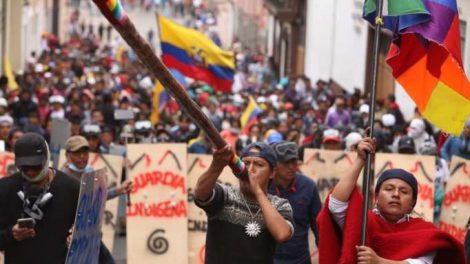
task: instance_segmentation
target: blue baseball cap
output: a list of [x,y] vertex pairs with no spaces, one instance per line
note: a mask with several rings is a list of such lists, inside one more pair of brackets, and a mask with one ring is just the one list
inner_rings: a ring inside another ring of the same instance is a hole
[[[277,165],[277,161],[276,154],[270,145],[267,144],[262,142],[254,142],[245,147],[242,151],[240,157],[241,160],[245,157],[259,157],[265,159],[269,164],[271,168],[275,168]],[[259,152],[253,152],[249,151],[253,148],[255,148],[259,149]]]

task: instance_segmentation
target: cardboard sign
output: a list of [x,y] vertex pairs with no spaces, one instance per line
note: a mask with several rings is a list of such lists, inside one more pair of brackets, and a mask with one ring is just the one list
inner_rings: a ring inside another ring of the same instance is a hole
[[66,140],[70,137],[70,124],[68,120],[64,119],[52,119],[52,127],[50,147],[51,156],[54,168],[59,168],[58,164],[60,151],[65,145]]
[[187,169],[186,144],[129,144],[128,149],[128,158],[131,163],[129,167],[130,177],[135,184],[131,194],[132,205],[127,208],[127,263],[132,264],[159,263],[187,263],[188,257],[187,187],[186,182]]
[[[300,167],[301,172],[315,181],[322,202],[323,204],[327,196],[340,179],[351,166],[355,154],[341,151],[337,151],[320,149],[305,149],[304,156],[304,162]],[[318,250],[315,245],[313,234],[309,231],[309,241],[312,264],[318,263]]]
[[418,182],[418,197],[416,205],[413,212],[414,215],[422,218],[427,221],[432,222],[433,220],[434,196],[434,180],[436,171],[435,164],[435,156],[415,155],[398,154],[378,153],[377,152],[375,160],[375,175],[376,179],[384,170],[394,168],[401,168],[413,174]]
[[[194,204],[194,191],[198,179],[211,163],[212,159],[212,155],[192,154],[188,154],[188,220],[189,242],[189,264],[204,264],[205,248],[205,242],[207,230],[207,217],[204,211]],[[226,184],[237,185],[238,187],[238,181],[231,171],[231,169],[227,166],[222,172],[219,178],[219,182]]]
[[450,168],[450,175],[445,190],[440,219],[440,228],[445,231],[446,231],[463,243],[467,232],[466,225],[470,217],[470,160],[463,159],[454,155],[452,158]]
[[350,167],[356,154],[341,151],[337,151],[318,149],[305,149],[304,158],[304,162],[301,166],[300,169],[303,174],[313,179],[316,183],[322,203],[325,201],[326,197],[340,179]]
[[15,162],[15,160],[14,153],[8,152],[0,152],[0,178],[3,177],[8,176],[16,172],[17,170],[14,164]]
[[[108,187],[118,187],[121,183],[122,170],[124,159],[120,156],[110,155],[95,153],[90,153],[89,159],[89,163],[93,168],[95,170],[106,168],[106,172]],[[102,229],[103,234],[102,239],[103,242],[109,250],[112,250],[114,245],[115,231],[115,226],[117,222],[118,206],[118,198],[115,199],[107,200],[105,208],[105,214]],[[59,157],[59,168],[63,168],[66,163],[65,150],[61,149]]]
[[77,210],[75,218],[73,235],[71,244],[67,255],[66,264],[78,264],[85,263],[98,264],[101,236],[101,226],[105,207],[107,192],[106,169],[104,169],[83,174],[81,180],[81,185]]

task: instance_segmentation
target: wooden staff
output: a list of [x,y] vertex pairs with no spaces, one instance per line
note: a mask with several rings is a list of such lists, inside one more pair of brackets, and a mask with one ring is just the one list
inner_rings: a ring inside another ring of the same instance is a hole
[[[119,33],[136,54],[140,60],[147,68],[163,85],[165,89],[169,92],[179,105],[190,117],[205,133],[214,146],[218,149],[224,148],[227,144],[223,139],[213,124],[202,111],[199,106],[192,100],[186,91],[171,74],[167,67],[163,63],[155,54],[151,47],[141,36],[122,8],[118,0],[93,0],[103,14]],[[238,156],[234,152],[234,157],[229,165],[236,177],[242,178],[247,176],[245,166]]]
[[[375,26],[373,58],[372,65],[371,86],[371,90],[369,116],[368,122],[369,132],[369,137],[373,138],[373,129],[375,117],[375,108],[376,94],[378,74],[378,65],[380,42],[380,37],[381,29],[383,24],[382,19],[383,0],[377,0],[376,2],[377,6],[376,11]],[[362,217],[361,234],[361,245],[365,245],[367,232],[368,212],[370,196],[370,191],[371,181],[373,181],[372,164],[374,154],[368,153],[364,172],[362,192],[364,198],[363,205]]]

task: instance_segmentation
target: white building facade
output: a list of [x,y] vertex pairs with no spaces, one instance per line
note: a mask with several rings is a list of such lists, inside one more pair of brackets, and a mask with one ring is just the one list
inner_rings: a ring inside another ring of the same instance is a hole
[[[307,22],[306,43],[305,74],[314,81],[320,79],[327,80],[333,80],[346,90],[352,93],[355,87],[364,92],[369,81],[367,56],[371,56],[371,37],[372,31],[366,21],[362,19],[363,0],[354,0],[350,1],[340,0],[309,0],[307,6]],[[458,1],[461,24],[461,36],[463,62],[466,73],[470,74],[470,55],[468,51],[470,44],[465,38],[470,34],[467,23],[470,19],[470,1]],[[392,89],[407,119],[412,117],[415,105],[403,89],[395,82]]]

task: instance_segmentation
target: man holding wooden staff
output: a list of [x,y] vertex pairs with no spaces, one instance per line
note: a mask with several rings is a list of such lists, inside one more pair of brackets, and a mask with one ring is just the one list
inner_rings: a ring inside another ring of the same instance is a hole
[[248,178],[239,179],[240,187],[232,187],[217,183],[217,180],[225,166],[232,160],[233,153],[229,145],[214,152],[211,165],[198,180],[195,192],[196,204],[204,210],[208,217],[208,229],[206,240],[205,263],[254,263],[259,264],[272,263],[276,244],[289,240],[294,233],[294,223],[291,206],[287,200],[268,194],[267,191],[269,180],[273,178],[277,163],[276,155],[271,147],[265,143],[257,142],[249,145],[242,150],[241,159],[245,163],[248,173]]

